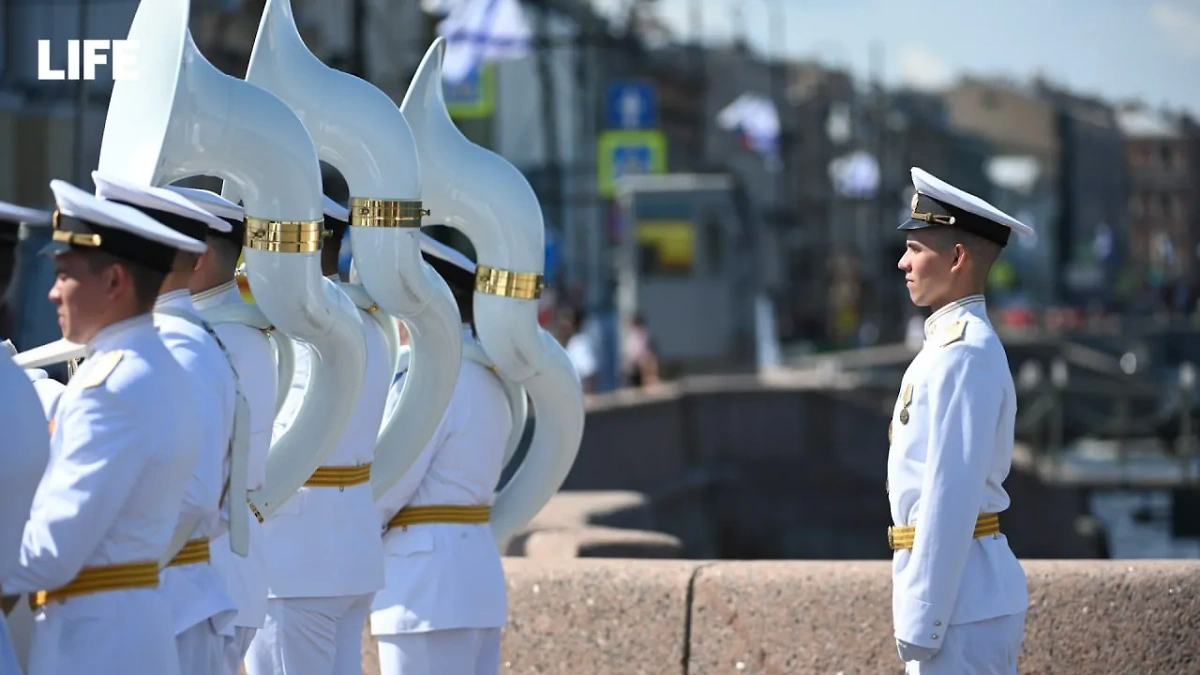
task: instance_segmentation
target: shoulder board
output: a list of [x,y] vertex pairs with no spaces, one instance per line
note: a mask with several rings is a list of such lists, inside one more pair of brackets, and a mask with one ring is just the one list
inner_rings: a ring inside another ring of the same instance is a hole
[[968,323],[963,319],[959,319],[947,325],[942,331],[940,346],[945,347],[960,341],[964,339],[966,324]]
[[124,350],[114,350],[93,358],[95,362],[89,370],[86,379],[80,384],[85,388],[91,388],[103,384],[115,369],[124,356]]

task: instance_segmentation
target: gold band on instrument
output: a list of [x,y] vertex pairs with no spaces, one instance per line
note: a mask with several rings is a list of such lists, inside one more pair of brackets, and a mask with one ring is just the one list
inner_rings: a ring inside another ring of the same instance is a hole
[[245,217],[246,228],[244,244],[247,248],[263,251],[285,253],[309,253],[321,250],[323,235],[322,231],[323,221],[280,221],[249,217]]
[[349,202],[350,225],[361,227],[407,228],[420,228],[423,216],[431,214],[429,210],[422,208],[422,202],[418,200],[405,200],[352,197]]
[[543,275],[531,272],[519,272],[494,268],[483,265],[478,265],[476,271],[476,280],[475,291],[487,294],[526,300],[538,299],[545,285]]

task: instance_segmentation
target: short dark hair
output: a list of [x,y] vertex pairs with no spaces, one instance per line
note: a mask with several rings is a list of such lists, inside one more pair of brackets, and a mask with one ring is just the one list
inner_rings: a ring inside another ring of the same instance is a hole
[[161,272],[116,256],[104,251],[94,250],[83,250],[83,254],[90,270],[94,273],[99,273],[105,268],[116,265],[124,267],[128,272],[133,283],[135,299],[139,310],[146,311],[152,308],[159,294],[159,291],[166,276],[166,272]]
[[230,239],[219,237],[208,237],[208,252],[214,259],[215,266],[222,270],[233,271],[236,267],[242,251],[242,245]]

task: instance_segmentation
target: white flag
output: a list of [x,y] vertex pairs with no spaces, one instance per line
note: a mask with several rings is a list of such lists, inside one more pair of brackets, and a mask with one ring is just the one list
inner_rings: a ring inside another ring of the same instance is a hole
[[448,41],[443,68],[443,79],[450,84],[461,82],[485,62],[524,58],[530,51],[531,32],[518,0],[461,0],[439,24],[436,31]]
[[717,123],[722,129],[739,132],[743,144],[748,148],[760,153],[765,159],[770,170],[776,171],[781,168],[779,143],[780,133],[780,123],[777,111],[772,101],[762,96],[751,94],[742,94],[717,114]]

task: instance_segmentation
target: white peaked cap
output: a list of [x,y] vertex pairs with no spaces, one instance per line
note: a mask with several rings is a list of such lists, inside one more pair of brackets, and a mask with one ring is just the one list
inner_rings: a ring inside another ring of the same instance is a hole
[[420,234],[420,246],[422,253],[453,265],[469,273],[474,274],[476,270],[476,264],[469,259],[466,255],[434,239],[425,233]]
[[[981,219],[983,228],[999,226],[1010,230],[1020,236],[1036,241],[1036,232],[1029,226],[1012,217],[981,198],[955,187],[917,167],[912,167],[911,174],[915,192],[913,203],[914,214],[926,207],[918,208],[918,201],[922,195],[975,218],[950,218],[955,221],[950,225],[959,226],[969,231],[973,229],[972,220],[978,225]],[[901,225],[900,229],[908,230],[928,227],[939,223],[915,218]],[[949,213],[940,215],[954,215]]]
[[181,195],[189,200],[195,205],[222,219],[240,221],[244,220],[244,208],[240,205],[222,197],[218,194],[208,190],[170,185],[166,189]]
[[19,206],[15,204],[0,201],[0,222],[4,222],[16,224],[26,223],[35,224],[50,224],[52,217],[51,212]]
[[[54,195],[59,213],[85,222],[129,234],[153,243],[190,253],[203,253],[206,249],[205,243],[182,234],[162,224],[135,208],[99,198],[67,182],[58,179],[50,181],[50,187]],[[100,249],[106,249],[102,241]]]
[[111,201],[119,201],[133,206],[156,210],[200,223],[217,232],[228,233],[232,229],[230,224],[197,206],[183,196],[164,188],[140,185],[93,170],[92,177],[96,187],[96,196]]
[[[190,200],[193,204],[219,218],[236,221],[244,220],[244,207],[208,190],[171,185],[165,188]],[[323,203],[323,209],[324,215],[348,222],[349,218],[349,209],[325,195]]]
[[332,218],[345,222],[349,222],[349,211],[347,207],[342,205],[328,196],[324,196],[323,203],[323,210],[325,215]]

